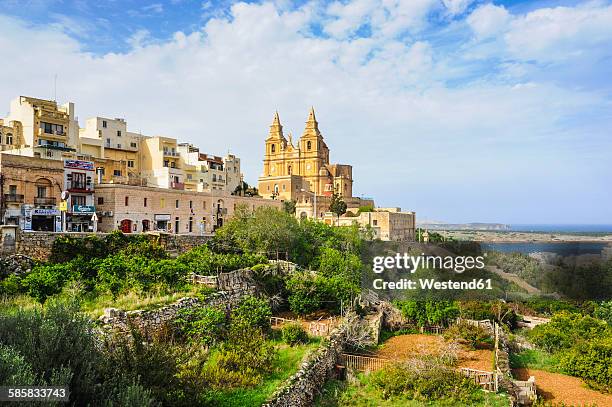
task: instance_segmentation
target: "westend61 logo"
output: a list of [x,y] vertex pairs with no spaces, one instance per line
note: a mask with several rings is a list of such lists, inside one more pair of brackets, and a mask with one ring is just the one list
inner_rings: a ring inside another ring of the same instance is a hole
[[467,269],[485,269],[484,256],[434,256],[422,254],[418,256],[409,255],[408,253],[398,253],[394,256],[378,256],[373,258],[373,273],[381,273],[386,270],[391,269],[403,269],[408,270],[414,274],[418,268],[452,270],[458,273],[462,273]]
[[[477,292],[490,292],[494,289],[492,282],[485,270],[485,260],[486,254],[477,256],[467,255],[444,256],[420,254],[421,255],[412,255],[408,253],[397,253],[393,256],[375,256],[372,261],[372,272],[364,281],[364,287],[386,297],[392,297],[398,299],[398,297],[416,296],[437,299],[447,299],[449,295],[454,298],[458,295],[472,297]],[[435,292],[447,293],[441,298]]]

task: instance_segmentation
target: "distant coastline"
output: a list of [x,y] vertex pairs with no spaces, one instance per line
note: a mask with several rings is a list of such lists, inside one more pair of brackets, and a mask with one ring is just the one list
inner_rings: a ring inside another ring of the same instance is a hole
[[560,233],[554,232],[529,232],[505,231],[477,230],[435,230],[446,238],[452,238],[458,240],[465,240],[481,242],[495,242],[499,243],[526,242],[557,242],[561,243],[566,242],[608,242],[612,243],[612,232],[607,233],[603,232],[564,232]]

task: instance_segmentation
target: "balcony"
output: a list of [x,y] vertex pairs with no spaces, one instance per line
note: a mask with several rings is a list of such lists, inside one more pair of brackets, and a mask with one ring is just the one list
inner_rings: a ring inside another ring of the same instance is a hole
[[180,190],[184,190],[185,188],[185,184],[180,182],[171,182],[170,184],[172,189]]
[[24,201],[24,195],[22,194],[4,194],[4,201],[8,203],[23,203]]
[[56,198],[54,197],[35,197],[34,201],[35,205],[55,205],[56,203]]
[[67,181],[67,190],[71,192],[93,192],[93,184],[89,183],[79,182]]
[[163,155],[169,157],[179,157],[179,153],[174,151],[167,150],[163,150]]

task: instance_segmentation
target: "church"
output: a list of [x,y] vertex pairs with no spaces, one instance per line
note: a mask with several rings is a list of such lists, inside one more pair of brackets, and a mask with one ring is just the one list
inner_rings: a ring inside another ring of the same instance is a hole
[[304,132],[295,145],[290,133],[285,137],[278,113],[276,111],[268,136],[265,141],[265,149],[263,173],[258,182],[259,194],[266,198],[296,201],[297,215],[311,217],[315,212],[314,204],[316,194],[316,217],[321,218],[328,209],[331,196],[335,192],[341,196],[349,208],[357,208],[361,206],[374,206],[374,201],[366,199],[352,197],[353,188],[352,166],[344,164],[330,164],[329,149],[319,129],[313,107],[309,113]]

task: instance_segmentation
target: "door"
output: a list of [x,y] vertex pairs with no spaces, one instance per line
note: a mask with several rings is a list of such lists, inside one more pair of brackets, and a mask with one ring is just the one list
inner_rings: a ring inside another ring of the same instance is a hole
[[132,221],[128,219],[125,219],[121,221],[120,226],[120,230],[124,233],[131,233],[132,229]]
[[142,223],[142,228],[143,232],[146,232],[150,230],[150,224],[149,220],[143,220]]

